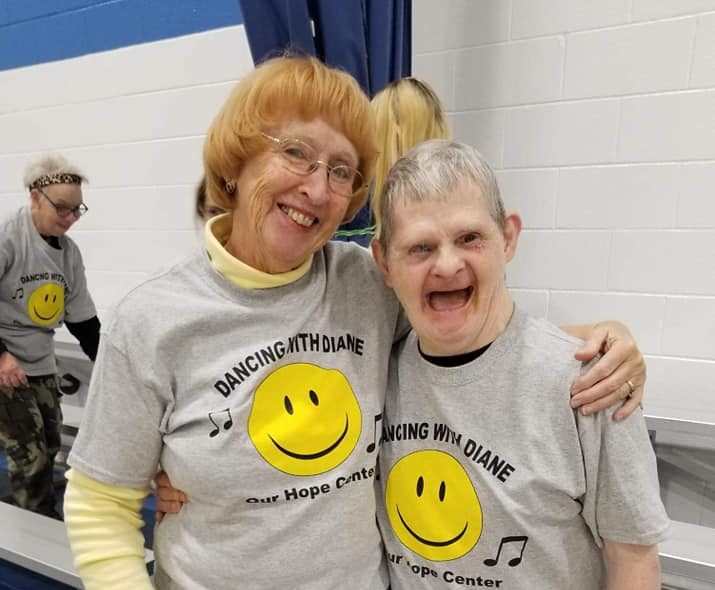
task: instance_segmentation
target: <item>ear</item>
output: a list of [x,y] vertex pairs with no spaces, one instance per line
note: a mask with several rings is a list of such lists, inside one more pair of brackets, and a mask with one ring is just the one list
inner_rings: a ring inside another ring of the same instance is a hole
[[370,246],[374,260],[383,277],[383,279],[388,287],[392,287],[389,270],[386,259],[386,254],[382,243],[376,239],[372,239]]
[[30,207],[32,211],[38,210],[40,206],[40,193],[35,189],[30,189]]
[[508,212],[505,218],[505,227],[503,232],[505,243],[505,256],[506,262],[510,262],[514,256],[516,252],[519,237],[522,227],[522,221],[520,216],[515,212]]

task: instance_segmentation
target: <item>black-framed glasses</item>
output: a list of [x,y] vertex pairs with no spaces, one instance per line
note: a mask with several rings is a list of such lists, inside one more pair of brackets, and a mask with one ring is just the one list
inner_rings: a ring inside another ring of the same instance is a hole
[[83,203],[81,203],[75,207],[69,207],[62,205],[57,205],[39,186],[37,189],[50,203],[56,211],[57,215],[64,218],[72,214],[77,218],[81,217],[88,212],[88,207]]
[[298,139],[292,138],[278,138],[262,133],[264,137],[274,143],[276,153],[280,155],[286,169],[296,174],[304,176],[310,175],[321,165],[326,166],[329,187],[335,193],[346,198],[350,198],[365,187],[363,176],[357,169],[345,164],[332,165],[317,158],[317,150],[308,144]]

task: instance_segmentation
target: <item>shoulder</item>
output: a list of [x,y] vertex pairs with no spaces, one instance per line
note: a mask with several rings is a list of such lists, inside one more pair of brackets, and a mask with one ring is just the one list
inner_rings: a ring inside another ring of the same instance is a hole
[[176,321],[176,314],[172,311],[176,302],[188,297],[193,285],[202,284],[202,279],[198,277],[200,262],[194,255],[177,262],[168,268],[145,279],[128,291],[121,299],[115,308],[109,328],[110,332],[125,326],[134,326],[140,323],[140,328],[147,328],[165,318],[172,317]]
[[568,334],[546,319],[534,317],[523,312],[523,320],[521,328],[524,344],[532,348],[538,348],[545,354],[562,353],[570,356],[583,345],[582,341]]
[[582,363],[574,358],[574,354],[581,346],[582,342],[566,333],[546,319],[533,317],[520,310],[516,310],[514,320],[516,324],[513,336],[513,344],[517,359],[521,366],[529,370],[537,371],[546,378],[552,378],[560,382],[569,382],[579,375],[583,367]]
[[336,242],[330,241],[322,248],[321,254],[324,258],[328,281],[336,288],[349,291],[350,296],[371,304],[393,305],[396,311],[399,307],[394,291],[386,285],[369,250],[352,242]]
[[22,217],[25,213],[26,207],[21,208],[8,214],[0,220],[0,240],[5,241],[9,241],[12,235],[19,231],[21,221]]
[[353,268],[357,266],[363,267],[367,270],[377,269],[376,268],[369,250],[352,242],[329,241],[322,250],[329,268],[340,269],[348,267]]

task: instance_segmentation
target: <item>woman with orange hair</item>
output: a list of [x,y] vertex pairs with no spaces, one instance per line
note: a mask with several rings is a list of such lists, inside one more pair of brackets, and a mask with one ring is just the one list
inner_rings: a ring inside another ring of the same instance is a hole
[[[374,479],[390,347],[408,329],[396,300],[383,283],[367,251],[355,245],[328,241],[341,221],[349,219],[364,205],[376,158],[375,125],[367,98],[350,76],[310,58],[279,58],[265,62],[240,82],[209,129],[204,152],[207,190],[227,212],[207,222],[204,250],[135,288],[117,307],[95,367],[84,420],[70,457],[65,515],[76,564],[87,589],[151,588],[144,566],[139,509],[159,464],[190,499],[180,513],[167,516],[155,532],[155,586],[162,589],[270,588],[384,590],[388,584],[381,539],[376,525]],[[640,356],[627,335],[602,362],[630,368],[584,393],[590,399],[617,390],[604,403],[612,403],[627,378],[643,377]],[[604,332],[597,330],[591,348],[598,350]]]

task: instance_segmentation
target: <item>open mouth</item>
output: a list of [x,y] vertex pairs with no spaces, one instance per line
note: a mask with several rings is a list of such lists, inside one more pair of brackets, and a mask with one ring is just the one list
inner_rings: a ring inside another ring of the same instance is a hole
[[440,312],[457,310],[463,308],[471,299],[474,292],[474,288],[470,286],[463,289],[452,290],[448,291],[432,291],[427,294],[427,301],[429,306],[432,310]]
[[303,227],[308,228],[314,225],[318,221],[317,217],[310,216],[302,213],[292,208],[282,204],[278,204],[280,210],[284,213],[293,221],[298,225]]

